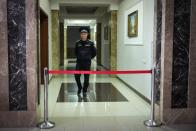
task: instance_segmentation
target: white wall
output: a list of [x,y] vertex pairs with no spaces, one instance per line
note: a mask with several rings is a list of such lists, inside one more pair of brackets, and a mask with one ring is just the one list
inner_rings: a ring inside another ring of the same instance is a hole
[[[126,11],[131,9],[135,5],[142,1],[142,0],[125,0],[120,3],[118,13],[117,42],[117,69],[119,70],[140,69],[150,69],[152,64],[152,48],[153,36],[154,16],[154,0],[143,0],[143,27],[142,45],[132,45],[125,40],[125,36],[127,29],[125,29],[124,25],[128,23],[125,19],[125,15],[124,15]],[[149,99],[150,99],[151,80],[150,75],[119,75],[120,78],[139,92]]]
[[[39,0],[40,2],[40,7],[48,16],[48,27],[49,25],[48,29],[49,35],[48,33],[49,37],[49,42],[48,40],[49,44],[48,42],[49,46],[48,44],[49,52],[49,69],[52,69],[52,41],[51,34],[52,30],[51,25],[51,15],[50,4],[49,0]],[[51,78],[51,74],[49,77]]]
[[94,40],[93,40],[96,46],[97,43],[96,38],[97,26],[97,24],[95,24],[93,28],[94,28],[94,33],[93,31],[94,35],[93,33],[94,37]]

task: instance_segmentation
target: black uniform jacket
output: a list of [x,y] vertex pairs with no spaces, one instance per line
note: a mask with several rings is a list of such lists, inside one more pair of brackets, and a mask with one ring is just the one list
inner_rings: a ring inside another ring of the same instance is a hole
[[95,43],[89,40],[85,41],[80,40],[76,42],[75,50],[75,54],[77,58],[77,62],[81,62],[85,61],[88,62],[86,61],[91,61],[91,59],[93,59],[96,55],[96,48],[94,44]]

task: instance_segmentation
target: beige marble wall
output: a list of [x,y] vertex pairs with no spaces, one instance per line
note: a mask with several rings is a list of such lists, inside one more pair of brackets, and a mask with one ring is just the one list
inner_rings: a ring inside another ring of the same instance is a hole
[[192,16],[191,21],[191,35],[190,44],[191,42],[190,47],[190,61],[189,70],[190,68],[189,75],[189,90],[188,95],[189,93],[189,97],[188,100],[189,98],[188,106],[191,108],[196,108],[196,101],[195,103],[196,97],[196,87],[195,89],[196,81],[196,69],[195,71],[196,67],[196,1],[194,0],[192,0],[192,5],[191,12]]
[[[181,109],[171,108],[172,82],[172,65],[173,45],[173,41],[174,11],[174,0],[163,0],[163,10],[162,31],[162,49],[161,56],[162,60],[161,71],[162,72],[161,77],[161,96],[160,105],[161,121],[165,124],[170,124],[191,123],[196,123],[196,111],[194,99],[196,90],[194,86],[195,86],[195,66],[196,62],[195,60],[196,56],[195,51],[196,53],[195,42],[195,33],[196,27],[194,23],[195,23],[195,14],[193,15],[192,13],[191,23],[192,21],[191,30],[191,37],[192,35],[190,46],[191,46],[190,51],[190,64],[189,85],[189,104],[188,108]],[[195,12],[195,7],[196,1],[192,3],[192,12]]]
[[[7,68],[4,68],[1,64],[0,68],[1,74],[0,78],[1,82],[1,89],[3,92],[0,93],[6,93],[2,96],[6,97],[3,99],[5,103],[1,103],[1,107],[4,111],[0,110],[0,127],[31,127],[36,125],[37,123],[36,112],[36,108],[37,100],[36,102],[37,94],[37,42],[37,11],[36,13],[37,7],[37,1],[35,0],[26,0],[26,42],[27,72],[27,101],[28,107],[27,111],[9,111],[8,106],[8,99],[9,101],[8,92],[9,87],[7,81],[8,77],[8,73]],[[5,61],[1,63],[7,64],[7,57],[8,51],[7,47],[8,45],[7,38],[7,34],[6,7],[6,0],[2,0],[4,1],[0,1],[0,11],[0,20],[1,24],[0,25],[4,31],[0,31],[3,35],[0,35],[1,47],[0,53],[2,53],[2,46],[4,49],[4,55],[0,54],[0,55],[4,60]],[[3,14],[3,16],[4,22],[2,22],[1,15]],[[4,72],[1,71],[3,68]],[[3,23],[4,25],[3,27],[2,25]],[[4,80],[4,82],[1,81]]]
[[59,69],[60,63],[60,47],[59,32],[59,11],[57,10],[53,10],[51,11],[52,29],[52,69]]
[[26,0],[26,38],[27,50],[26,48],[27,56],[26,55],[27,63],[27,84],[28,90],[27,88],[28,95],[27,93],[28,99],[28,108],[29,112],[31,110],[35,111],[36,107],[36,102],[37,88],[37,67],[38,69],[37,60],[37,23],[37,4],[36,0]]
[[109,21],[110,29],[110,70],[116,70],[117,68],[117,12],[118,11],[114,10],[110,12],[110,23]]
[[8,87],[8,54],[7,37],[7,10],[6,6],[7,4],[7,0],[1,0],[0,3],[0,57],[1,55],[0,64],[1,62],[0,67],[0,97],[1,95],[0,104],[0,111],[5,111],[9,110],[9,101],[8,96],[9,98]]
[[[153,44],[153,63],[156,63],[156,47],[157,49],[156,45],[157,37],[156,39],[157,33],[157,12],[158,14],[157,7],[157,0],[154,0],[154,30],[153,37],[154,35]],[[155,104],[155,118],[156,120],[160,120],[160,105],[159,104]]]
[[64,60],[68,59],[67,58],[67,28],[64,28]]

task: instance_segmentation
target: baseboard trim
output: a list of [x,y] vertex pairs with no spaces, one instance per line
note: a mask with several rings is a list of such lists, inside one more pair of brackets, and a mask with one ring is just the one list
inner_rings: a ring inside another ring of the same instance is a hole
[[100,64],[99,66],[103,67],[103,69],[108,70],[110,69],[104,66],[105,65]]
[[54,76],[52,75],[49,80],[48,83],[49,85]]
[[151,104],[151,101],[142,94],[132,87],[119,77],[117,76],[115,77],[118,79],[129,88],[141,98],[149,104]]

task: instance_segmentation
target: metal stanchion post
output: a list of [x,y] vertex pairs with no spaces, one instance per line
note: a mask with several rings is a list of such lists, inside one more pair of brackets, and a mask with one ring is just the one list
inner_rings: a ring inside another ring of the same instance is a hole
[[149,120],[144,121],[144,125],[150,127],[157,127],[161,126],[161,122],[156,120],[155,119],[154,112],[155,114],[155,108],[154,93],[154,89],[155,75],[155,67],[153,67],[152,71],[151,82],[152,80],[151,94],[151,119]]
[[47,129],[52,128],[56,125],[55,124],[54,122],[50,122],[48,119],[48,69],[46,68],[44,68],[44,121],[38,124],[37,127],[39,127],[41,129]]

